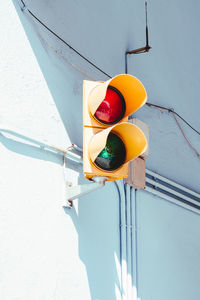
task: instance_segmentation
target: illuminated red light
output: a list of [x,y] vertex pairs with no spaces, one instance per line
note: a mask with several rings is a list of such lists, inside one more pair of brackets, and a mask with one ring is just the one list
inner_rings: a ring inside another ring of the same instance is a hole
[[122,119],[124,115],[125,111],[125,102],[123,97],[121,93],[115,88],[111,86],[108,86],[108,87],[105,98],[101,103],[95,113],[95,117],[101,122],[107,124],[112,124],[116,123]]

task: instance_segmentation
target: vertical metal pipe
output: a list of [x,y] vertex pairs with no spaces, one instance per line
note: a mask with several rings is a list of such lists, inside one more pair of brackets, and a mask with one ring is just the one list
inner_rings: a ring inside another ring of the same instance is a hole
[[120,196],[120,235],[121,239],[120,243],[121,253],[121,292],[122,300],[127,300],[127,266],[126,247],[126,212],[125,195],[123,183],[122,181],[117,181],[115,182],[119,190]]
[[128,61],[127,63],[128,57],[127,58],[128,53],[126,51],[125,56],[125,74],[129,73],[128,72]]
[[125,186],[126,190],[126,238],[127,256],[127,299],[130,300],[133,298],[131,296],[132,292],[132,282],[131,257],[132,253],[131,244],[131,215],[130,196],[130,185],[126,184]]
[[137,300],[137,229],[136,231],[137,225],[137,201],[136,197],[137,193],[137,190],[133,188],[131,188],[130,196],[131,204],[131,228],[132,228],[131,232],[132,236],[131,241],[132,251],[131,249],[132,257],[132,300]]

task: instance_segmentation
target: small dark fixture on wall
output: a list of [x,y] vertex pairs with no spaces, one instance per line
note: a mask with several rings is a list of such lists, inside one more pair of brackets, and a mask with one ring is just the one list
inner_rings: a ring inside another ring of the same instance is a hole
[[128,50],[125,54],[125,71],[127,74],[127,54],[139,54],[149,52],[149,50],[153,47],[149,46],[148,30],[147,13],[147,1],[145,1],[145,7],[146,23],[146,43],[145,47],[143,47],[129,51]]
[[152,48],[149,46],[148,31],[147,16],[147,1],[145,1],[145,6],[146,22],[146,46],[144,47],[129,51],[126,52],[126,54],[138,54],[142,53],[149,52],[149,50]]

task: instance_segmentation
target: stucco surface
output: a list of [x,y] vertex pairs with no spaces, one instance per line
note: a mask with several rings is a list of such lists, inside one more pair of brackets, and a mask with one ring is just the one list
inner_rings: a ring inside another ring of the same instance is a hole
[[[128,55],[128,72],[141,80],[147,90],[149,102],[172,108],[182,116],[198,130],[200,126],[199,117],[199,73],[198,46],[199,42],[198,28],[199,20],[197,12],[200,4],[196,1],[194,3],[174,1],[154,1],[149,2],[148,7],[149,38],[152,49],[148,54]],[[27,2],[27,6],[37,17],[74,48],[111,76],[125,72],[125,66],[124,55],[125,51],[143,46],[145,41],[145,25],[144,4],[141,0],[133,2],[129,1],[124,2],[117,0],[116,4],[90,1],[42,1]],[[100,80],[107,80],[108,78],[89,64],[50,33],[25,11],[20,17],[29,39],[63,123],[72,142],[82,145],[82,79],[89,79],[71,66],[71,62],[95,79]],[[184,138],[174,119],[172,114],[147,107],[143,107],[135,115],[150,126],[150,156],[147,162],[147,167],[199,192],[199,159]],[[199,135],[193,131],[180,120],[184,130],[194,147],[199,151],[200,147]],[[56,48],[60,54],[55,53]]]
[[[118,299],[120,290],[119,205],[118,195],[114,183],[109,183],[101,190],[77,200],[71,212],[61,207],[64,196],[63,157],[56,154],[50,153],[15,137],[0,134],[0,185],[1,201],[0,224],[0,298],[7,300],[82,299],[107,300]],[[13,0],[13,2],[2,1],[0,13],[0,32],[2,39],[0,49],[0,127],[10,127],[15,131],[50,144],[65,148],[74,143],[82,147],[82,81],[88,78],[87,74],[97,80],[108,80],[107,76],[90,65],[39,24],[26,10],[21,11],[22,1]],[[152,0],[149,4],[149,30],[151,50],[148,54],[128,56],[128,72],[141,80],[146,88],[149,102],[173,108],[196,128],[200,129],[199,112],[199,66],[198,47],[200,40],[198,33],[199,21],[198,13],[200,6],[199,1],[164,1]],[[75,0],[71,1],[27,0],[25,5],[42,21],[72,46],[111,76],[125,72],[125,51],[144,46],[145,32],[144,1],[91,1]],[[185,140],[171,114],[145,106],[135,115],[150,126],[150,155],[146,162],[148,168],[199,192],[200,171],[200,161]],[[83,178],[81,169],[67,163],[67,178],[74,184],[86,182]],[[181,122],[184,130],[195,147],[200,151],[200,137]],[[77,67],[86,73],[78,72]]]

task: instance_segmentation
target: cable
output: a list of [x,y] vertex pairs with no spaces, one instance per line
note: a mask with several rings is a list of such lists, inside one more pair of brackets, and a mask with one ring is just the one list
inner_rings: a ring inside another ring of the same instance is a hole
[[171,112],[176,115],[184,122],[193,130],[198,134],[200,135],[200,132],[193,127],[182,117],[177,113],[174,111]]
[[181,116],[171,108],[167,108],[162,106],[153,104],[148,102],[148,103],[145,104],[150,107],[154,107],[160,109],[166,110],[171,113],[175,114],[177,116],[194,131],[199,135],[200,135],[200,131],[197,130],[190,124]]
[[[38,18],[28,9],[27,10],[31,15],[34,18],[43,26],[50,32],[66,45],[77,54],[86,61],[94,67],[105,75],[110,78],[112,78],[112,77],[97,66],[84,56],[78,51],[69,44],[58,35],[46,25]],[[171,113],[175,114],[177,116],[194,131],[198,134],[200,135],[200,131],[197,130],[190,124],[181,116],[171,108],[167,108],[162,106],[147,102],[146,105],[150,107],[153,107],[161,109],[166,110]],[[54,50],[53,51],[59,55],[65,60],[69,63],[80,72],[85,75],[89,78],[93,80],[95,80],[94,78],[79,68],[79,67],[72,63],[65,57],[56,49],[51,45],[47,43],[47,41],[40,35],[43,41],[45,41],[50,48]],[[23,11],[26,6],[23,0],[20,0],[23,5]],[[145,2],[145,10],[147,10],[147,2]],[[147,21],[147,14],[146,16],[146,23]]]
[[145,1],[145,15],[146,25],[146,27],[148,23],[147,14],[147,1]]
[[[66,168],[66,155],[68,151],[72,150],[75,146],[73,143],[72,145],[67,148],[66,150],[66,154],[63,155],[63,175],[65,184],[67,184]],[[71,200],[66,200],[68,201],[68,205],[70,205],[65,207],[72,208],[73,204],[73,201]]]
[[[31,15],[34,19],[35,19],[44,27],[55,36],[66,45],[77,54],[86,61],[94,67],[105,75],[110,78],[113,78],[105,72],[93,63],[79,52],[73,47],[64,40],[57,34],[52,30],[45,24],[34,14],[28,9],[27,10]],[[24,7],[23,8],[25,7],[25,3],[21,0],[22,3]]]
[[200,154],[196,149],[191,143],[187,136],[186,135],[184,131],[177,118],[175,113],[172,113],[176,122],[182,133],[184,137],[188,143],[189,145],[193,150],[199,159],[200,159]]
[[39,35],[42,41],[47,44],[48,47],[50,48],[64,60],[67,62],[73,67],[81,73],[90,79],[94,81],[96,81],[96,79],[81,69],[76,65],[73,63],[66,57],[49,43],[44,39],[40,32],[38,32]]
[[200,154],[192,144],[187,136],[184,131],[178,120],[177,116],[182,120],[190,127],[196,132],[199,134],[199,132],[191,126],[188,122],[172,109],[169,108],[169,109],[165,107],[159,105],[155,105],[150,103],[146,103],[147,105],[151,107],[151,106],[156,108],[159,109],[167,110],[168,112],[172,113],[175,120],[184,137],[189,145],[195,153],[198,158],[200,159]]

